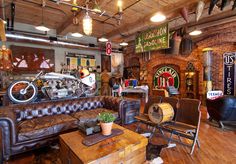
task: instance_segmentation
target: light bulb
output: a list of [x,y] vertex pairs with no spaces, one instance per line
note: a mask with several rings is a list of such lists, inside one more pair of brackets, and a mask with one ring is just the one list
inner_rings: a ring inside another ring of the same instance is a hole
[[194,36],[196,36],[202,34],[202,31],[200,30],[195,30],[191,32],[190,31],[189,35]]
[[127,42],[124,42],[120,43],[120,46],[127,46],[129,44]]
[[91,35],[92,33],[92,20],[90,16],[88,14],[87,12],[83,19],[83,30],[86,35]]
[[161,22],[165,20],[166,20],[166,16],[160,13],[157,13],[149,19],[153,22]]
[[50,31],[50,29],[42,25],[34,27],[38,30],[42,31],[46,31],[46,32]]
[[77,32],[73,33],[72,32],[71,36],[76,37],[82,37],[83,35]]
[[121,12],[123,11],[122,7],[123,5],[123,1],[122,0],[118,0],[117,3],[118,8],[118,12],[122,13]]
[[107,38],[103,37],[102,37],[98,39],[100,42],[107,42],[109,40]]

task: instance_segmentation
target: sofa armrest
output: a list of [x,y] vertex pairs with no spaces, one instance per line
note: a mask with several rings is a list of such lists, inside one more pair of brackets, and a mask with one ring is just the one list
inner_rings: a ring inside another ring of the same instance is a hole
[[104,107],[107,109],[112,110],[116,112],[118,112],[120,118],[121,114],[120,111],[121,113],[122,101],[124,101],[120,98],[119,97],[105,96],[104,99]]
[[11,153],[10,149],[11,145],[15,143],[16,142],[15,123],[16,118],[14,114],[13,109],[9,107],[5,107],[1,109],[0,110],[0,140],[2,148],[1,148],[4,159],[8,159]]

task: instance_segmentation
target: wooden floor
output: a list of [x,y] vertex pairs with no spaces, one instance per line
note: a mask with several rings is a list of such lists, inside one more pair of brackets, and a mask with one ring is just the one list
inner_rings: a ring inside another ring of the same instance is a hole
[[[221,129],[216,126],[218,124],[213,124],[208,121],[205,107],[201,107],[202,115],[200,130],[199,134],[200,146],[200,150],[196,145],[193,155],[189,155],[190,148],[177,143],[175,148],[168,148],[162,149],[161,153],[161,157],[165,163],[169,163],[188,164],[225,164],[225,163],[230,164],[236,164],[236,129],[234,130]],[[135,125],[130,125],[126,127],[133,130]],[[192,141],[184,140],[189,143]]]
[[[236,130],[232,131],[233,130],[222,130],[217,127],[210,125],[206,118],[206,109],[202,106],[202,117],[200,130],[199,135],[200,142],[201,148],[196,147],[192,157],[189,153],[189,147],[183,146],[178,144],[173,148],[167,148],[163,149],[161,153],[161,157],[164,161],[164,163],[190,164],[194,163],[199,164],[223,164],[227,163],[228,164],[232,163],[236,164]],[[30,164],[33,157],[32,155],[27,156],[23,155],[25,156],[6,163],[13,164]],[[133,130],[136,125],[132,123],[132,125],[125,126]],[[48,164],[53,162],[47,162]]]

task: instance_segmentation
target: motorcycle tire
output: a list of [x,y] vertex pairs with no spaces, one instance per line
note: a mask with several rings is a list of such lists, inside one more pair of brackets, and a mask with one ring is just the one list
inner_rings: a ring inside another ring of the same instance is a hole
[[88,97],[92,97],[96,95],[98,91],[98,86],[96,82],[95,84],[95,89],[91,90],[89,89],[84,92],[87,98]]
[[[38,90],[37,86],[29,81],[25,80],[15,80],[17,81],[13,81],[8,88],[7,93],[8,96],[11,101],[18,104],[25,103],[34,102],[36,99],[38,94]],[[23,86],[26,85],[26,86],[30,85],[29,88],[31,91],[28,90],[25,94],[21,94],[20,92],[23,88],[22,89],[22,84]],[[14,91],[14,89],[18,89],[18,91]]]

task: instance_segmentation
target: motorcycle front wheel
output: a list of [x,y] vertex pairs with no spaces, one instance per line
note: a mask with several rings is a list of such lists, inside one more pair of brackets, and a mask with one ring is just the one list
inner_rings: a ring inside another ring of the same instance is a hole
[[85,87],[85,92],[84,92],[87,98],[88,97],[92,97],[96,95],[98,91],[98,87],[96,82],[93,87]]
[[31,81],[22,80],[18,80],[11,83],[11,84],[8,88],[7,93],[10,100],[15,103],[27,103],[32,102],[36,99],[38,94],[38,90],[34,83],[30,82]]

